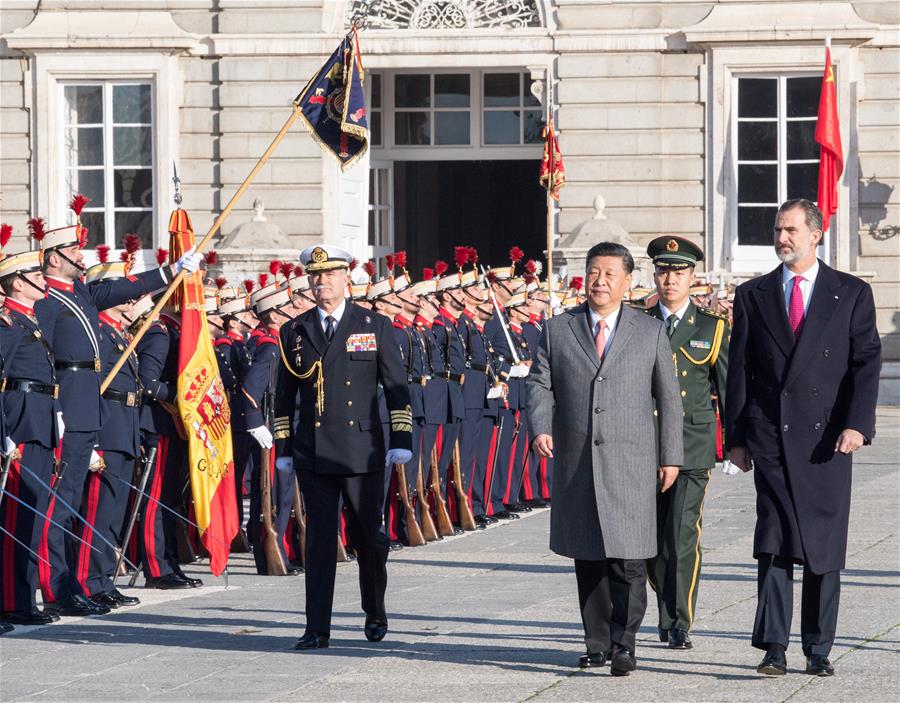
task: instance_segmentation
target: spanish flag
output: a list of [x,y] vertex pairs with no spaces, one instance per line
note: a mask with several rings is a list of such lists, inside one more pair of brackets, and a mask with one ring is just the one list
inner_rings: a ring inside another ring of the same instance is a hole
[[544,144],[544,149],[539,178],[540,185],[547,189],[554,200],[559,200],[559,189],[565,185],[565,168],[562,155],[551,119],[544,128],[543,132]]
[[818,114],[815,132],[815,140],[820,146],[820,157],[817,193],[817,204],[823,215],[823,231],[828,231],[831,219],[838,209],[839,196],[838,191],[839,182],[843,169],[843,159],[834,72],[831,60],[830,48],[826,47],[825,68],[820,93]]
[[[202,270],[185,276],[177,294],[181,312],[181,323],[177,391],[178,410],[187,436],[189,469],[196,521],[201,531],[201,540],[210,555],[210,570],[216,577],[226,569],[231,543],[239,528],[236,503],[233,453],[228,399],[221,379],[206,319]],[[169,224],[171,257],[173,261],[194,245],[194,235],[187,211],[179,209],[172,213]]]

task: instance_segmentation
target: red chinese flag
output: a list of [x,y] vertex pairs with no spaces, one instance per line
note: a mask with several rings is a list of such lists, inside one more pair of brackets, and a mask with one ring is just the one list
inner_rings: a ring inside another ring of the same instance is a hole
[[539,179],[539,183],[550,192],[551,197],[555,200],[559,201],[559,188],[565,185],[565,170],[563,159],[551,121],[544,129],[543,135],[544,139],[544,149]]
[[[207,325],[204,298],[203,271],[185,276],[180,288],[181,326],[177,406],[188,441],[188,462],[196,522],[200,529],[200,538],[210,555],[210,570],[217,577],[226,568],[231,543],[239,528],[237,510],[229,404],[224,386],[220,377],[212,341]],[[171,260],[176,260],[195,243],[192,227],[187,211],[179,209],[172,213],[169,224]]]
[[831,217],[838,209],[838,184],[843,168],[843,159],[834,75],[829,48],[826,48],[826,58],[824,74],[820,94],[815,140],[821,147],[818,179],[817,204],[823,215],[823,232],[828,230]]

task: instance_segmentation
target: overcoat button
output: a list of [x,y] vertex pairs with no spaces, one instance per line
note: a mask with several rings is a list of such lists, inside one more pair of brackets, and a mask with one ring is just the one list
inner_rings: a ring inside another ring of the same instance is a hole
[[599,446],[601,444],[600,440],[594,440],[594,444],[595,446]]
[[786,423],[783,427],[783,431],[785,432],[789,431],[789,425],[787,424]]
[[354,422],[355,421],[352,420],[348,421],[348,426],[352,427],[353,425],[354,427]]

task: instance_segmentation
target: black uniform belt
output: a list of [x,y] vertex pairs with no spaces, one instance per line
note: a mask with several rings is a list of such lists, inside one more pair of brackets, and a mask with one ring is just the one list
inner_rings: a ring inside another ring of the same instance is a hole
[[474,370],[487,374],[490,367],[486,364],[470,363],[469,367]]
[[104,398],[118,402],[128,407],[136,407],[140,400],[140,394],[136,392],[127,392],[110,389],[107,389],[102,395]]
[[55,368],[58,370],[92,370],[99,374],[101,370],[101,363],[99,357],[91,360],[77,361],[63,361],[59,360],[55,361]]
[[54,398],[58,398],[58,384],[46,384],[24,379],[3,379],[0,385],[0,392],[13,391],[18,391],[26,393],[31,392],[39,393],[49,395]]
[[425,376],[418,377],[412,376],[409,379],[409,383],[417,384],[425,387],[427,383],[429,377]]
[[449,381],[453,381],[460,384],[464,383],[464,378],[462,374],[457,374],[446,371],[448,372],[443,372],[437,375],[443,378],[447,379]]

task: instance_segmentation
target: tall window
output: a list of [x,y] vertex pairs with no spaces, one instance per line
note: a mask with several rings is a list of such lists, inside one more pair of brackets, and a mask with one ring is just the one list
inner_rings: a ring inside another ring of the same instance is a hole
[[815,201],[817,194],[819,147],[814,138],[816,123],[821,77],[817,75],[805,77],[743,77],[737,79],[738,104],[735,135],[737,148],[737,223],[738,245],[771,247],[775,215],[779,204],[788,199],[803,197]]
[[138,233],[146,249],[153,247],[153,184],[154,180],[153,127],[153,93],[151,83],[109,82],[63,84],[63,193],[80,192],[92,199],[82,215],[82,221],[88,229],[89,245],[105,244],[122,249],[124,236],[129,233]]
[[381,257],[393,250],[392,208],[393,190],[393,172],[390,164],[373,163],[369,172],[369,195],[370,201],[368,209],[368,243],[372,250],[372,256],[381,268]]
[[529,91],[529,82],[523,73],[486,73],[484,77],[483,90],[484,110],[483,123],[484,129],[483,140],[485,145],[514,144],[535,144],[541,142],[542,122],[543,118],[540,103]]
[[470,74],[399,74],[395,77],[395,143],[399,145],[465,145],[470,143]]

